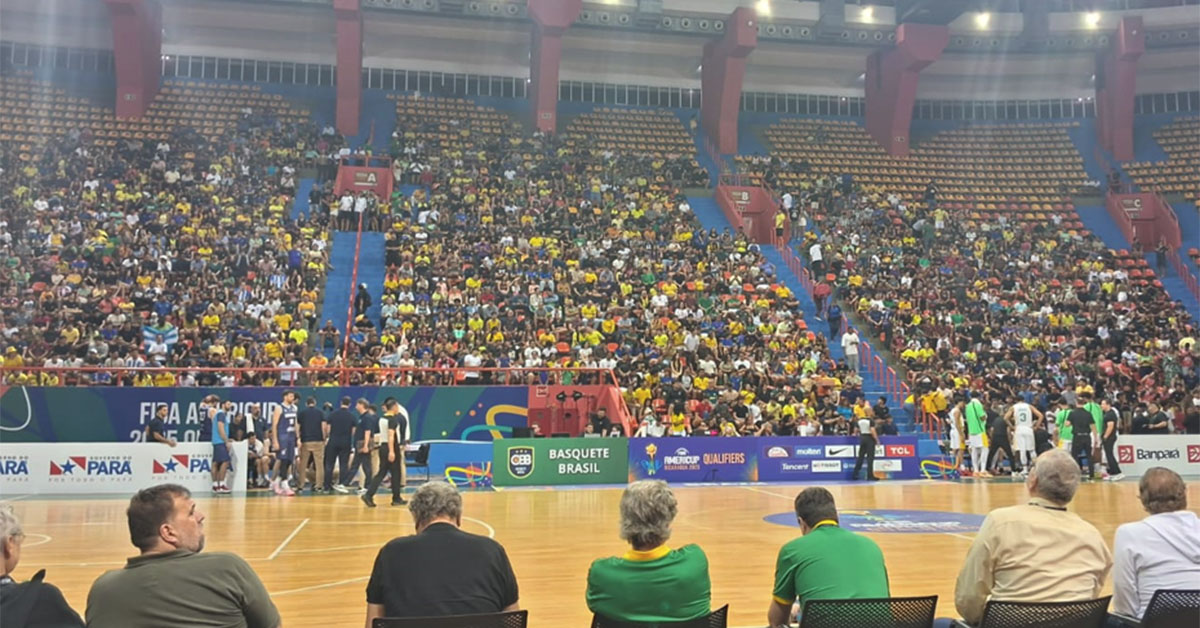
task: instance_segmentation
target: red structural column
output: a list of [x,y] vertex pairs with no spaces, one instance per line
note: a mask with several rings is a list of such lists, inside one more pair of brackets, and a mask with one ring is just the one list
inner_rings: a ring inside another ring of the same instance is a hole
[[358,134],[362,99],[363,27],[360,0],[334,0],[334,8],[336,19],[336,66],[337,70],[336,91],[336,109],[335,120],[337,131],[348,136]]
[[117,82],[115,112],[119,118],[136,118],[144,114],[156,95],[160,84],[161,70],[162,19],[161,8],[156,0],[105,0],[112,23],[113,47]]
[[757,45],[757,17],[754,11],[744,6],[734,10],[726,21],[724,35],[719,39],[710,41],[704,46],[701,73],[701,125],[720,154],[736,154],[738,147],[738,118],[747,57]]
[[528,0],[527,11],[534,22],[531,37],[530,72],[529,87],[527,91],[533,117],[533,125],[537,130],[551,133],[556,131],[559,72],[562,54],[562,36],[578,17],[582,8],[582,0]]
[[1120,161],[1133,160],[1133,125],[1136,77],[1136,65],[1145,48],[1145,36],[1141,16],[1128,16],[1121,19],[1112,44],[1108,50],[1097,55],[1096,82],[1097,131],[1101,146],[1111,152],[1114,158]]
[[906,156],[909,152],[909,133],[920,71],[938,59],[948,42],[948,27],[943,25],[902,24],[897,28],[895,49],[878,51],[868,57],[866,73],[866,127],[869,134],[893,156]]

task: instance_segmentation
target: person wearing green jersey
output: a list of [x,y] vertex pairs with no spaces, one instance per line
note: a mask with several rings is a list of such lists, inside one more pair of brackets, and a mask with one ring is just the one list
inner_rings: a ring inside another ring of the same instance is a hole
[[660,480],[642,480],[629,485],[622,496],[620,504],[620,536],[632,546],[624,555],[598,559],[593,562],[587,575],[586,602],[590,611],[606,619],[622,622],[664,622],[685,621],[705,617],[710,613],[711,587],[707,557],[699,546],[692,544],[675,549],[669,548],[666,543],[670,536],[670,526],[677,513],[677,501],[667,484]]
[[1096,402],[1092,394],[1086,392],[1081,395],[1081,399],[1084,403],[1083,407],[1090,413],[1093,419],[1094,427],[1092,434],[1091,455],[1090,459],[1092,463],[1092,475],[1094,480],[1096,464],[1102,459],[1102,440],[1101,436],[1104,432],[1104,412],[1100,404]]
[[1058,408],[1055,415],[1055,423],[1058,435],[1057,440],[1057,448],[1062,449],[1069,450],[1073,439],[1073,431],[1071,423],[1066,419],[1070,411],[1069,404],[1065,399],[1060,399],[1057,405]]
[[984,435],[986,431],[987,412],[979,396],[975,396],[967,405],[963,413],[965,418],[968,435],[968,445],[970,450],[973,473],[979,477],[990,477],[990,473],[985,469],[986,449],[984,442]]

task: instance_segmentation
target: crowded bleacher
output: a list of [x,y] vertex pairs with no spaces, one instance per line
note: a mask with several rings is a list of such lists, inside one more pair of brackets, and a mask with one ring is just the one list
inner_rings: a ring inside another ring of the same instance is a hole
[[5,367],[180,367],[156,371],[8,371],[7,384],[233,385],[276,382],[274,370],[256,374],[178,369],[274,366],[306,357],[316,318],[315,304],[328,266],[328,224],[317,216],[295,220],[291,216],[299,169],[332,158],[345,143],[332,129],[318,129],[303,111],[249,86],[168,84],[143,120],[125,121],[49,85],[20,77],[4,77],[6,116],[4,129],[11,139],[0,144],[0,177],[4,210],[4,316]]

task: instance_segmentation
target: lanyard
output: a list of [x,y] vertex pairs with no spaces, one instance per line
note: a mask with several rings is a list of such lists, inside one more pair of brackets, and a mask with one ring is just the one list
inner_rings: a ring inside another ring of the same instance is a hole
[[828,520],[823,520],[819,522],[813,526],[812,530],[815,530],[823,526],[829,525],[837,527],[839,523],[835,520],[830,520],[826,519]]
[[1031,501],[1027,504],[1045,509],[1059,511],[1068,511],[1067,507],[1064,506],[1062,507],[1039,503],[1037,502]]

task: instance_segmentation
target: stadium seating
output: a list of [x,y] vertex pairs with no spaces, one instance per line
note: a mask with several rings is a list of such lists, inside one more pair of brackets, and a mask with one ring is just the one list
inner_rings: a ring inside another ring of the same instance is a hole
[[[145,119],[123,121],[48,84],[21,77],[4,77],[6,121],[25,114],[27,121],[5,129],[15,139],[0,143],[3,201],[13,236],[1,244],[5,254],[24,260],[20,268],[6,267],[5,323],[21,330],[7,342],[6,366],[82,367],[160,365],[183,367],[275,366],[291,351],[303,360],[316,299],[329,263],[323,215],[298,225],[289,218],[299,166],[336,152],[343,141],[336,135],[323,135],[302,110],[251,87],[168,83]],[[215,372],[138,377],[114,372],[6,373],[6,384],[67,383],[166,385],[197,383],[245,383],[275,381],[275,373],[238,380]],[[146,352],[160,335],[167,347]]]
[[1200,117],[1182,117],[1154,132],[1154,137],[1170,158],[1165,162],[1136,162],[1123,165],[1131,178],[1144,190],[1156,190],[1166,194],[1181,194],[1200,207]]

